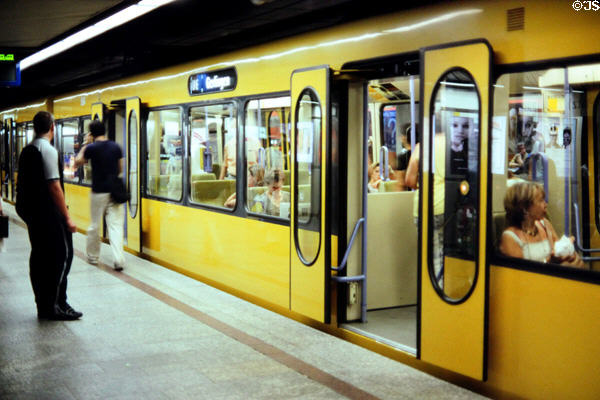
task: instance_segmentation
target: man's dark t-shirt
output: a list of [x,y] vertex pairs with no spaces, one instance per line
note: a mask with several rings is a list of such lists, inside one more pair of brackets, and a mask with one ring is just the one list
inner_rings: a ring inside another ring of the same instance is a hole
[[122,150],[118,144],[109,140],[104,141],[97,141],[85,147],[84,158],[91,161],[92,171],[92,191],[98,193],[106,193],[111,192],[112,182],[119,173],[119,161],[123,156]]

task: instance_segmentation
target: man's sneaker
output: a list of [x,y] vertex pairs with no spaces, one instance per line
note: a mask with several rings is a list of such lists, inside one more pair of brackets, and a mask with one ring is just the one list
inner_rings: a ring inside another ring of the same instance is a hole
[[83,313],[75,310],[67,303],[65,303],[65,305],[59,308],[66,314],[77,318],[74,319],[77,319],[83,316]]
[[38,311],[38,319],[45,319],[59,321],[65,321],[76,320],[80,318],[83,314],[73,309],[70,305],[66,304],[63,308],[59,307],[55,307],[54,311],[43,311],[45,312]]
[[118,272],[123,270],[125,268],[122,265],[115,262],[114,265],[114,270]]
[[92,265],[98,265],[98,259],[96,259],[88,257],[87,260],[88,263]]

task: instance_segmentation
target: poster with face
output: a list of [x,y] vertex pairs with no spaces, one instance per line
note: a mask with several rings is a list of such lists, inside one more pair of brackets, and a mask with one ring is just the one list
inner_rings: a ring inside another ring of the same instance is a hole
[[[474,118],[464,115],[452,115],[449,119],[449,129],[446,131],[449,132],[449,145],[446,146],[448,150],[447,154],[448,158],[447,164],[448,168],[447,175],[452,176],[463,177],[467,175],[469,167],[470,147],[476,152],[477,141],[470,140],[474,135]],[[474,160],[476,166],[477,160]],[[468,144],[473,141],[472,145]]]

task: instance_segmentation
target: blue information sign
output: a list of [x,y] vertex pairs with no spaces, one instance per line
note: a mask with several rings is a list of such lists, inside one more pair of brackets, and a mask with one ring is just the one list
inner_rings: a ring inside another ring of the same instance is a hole
[[221,92],[234,90],[237,84],[237,74],[235,68],[228,68],[226,69],[191,75],[188,82],[188,87],[190,95],[197,95]]

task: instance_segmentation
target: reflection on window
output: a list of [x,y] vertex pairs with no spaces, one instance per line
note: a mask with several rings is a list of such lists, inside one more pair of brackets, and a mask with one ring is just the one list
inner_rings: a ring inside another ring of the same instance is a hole
[[289,219],[290,211],[289,126],[283,122],[289,119],[291,101],[290,97],[273,98],[249,101],[246,106],[244,125],[245,141],[244,145],[247,170],[247,185],[246,189],[247,209],[252,212],[281,217]]
[[[588,145],[587,135],[598,134],[598,115],[588,115],[589,106],[595,101],[600,80],[600,65],[585,65],[501,75],[495,86],[494,97],[492,156],[491,165],[494,189],[493,207],[495,240],[500,252],[505,255],[540,262],[549,262],[578,267],[584,266],[579,257],[591,256],[592,252],[574,252],[572,247],[565,252],[571,258],[551,256],[554,244],[563,235],[577,237],[576,248],[600,248],[596,217],[590,211],[598,208],[598,193],[588,193],[588,155],[584,153]],[[597,176],[598,171],[590,171],[590,175]],[[543,221],[542,226],[535,221]],[[590,150],[590,154],[598,153]]]
[[454,70],[445,75],[436,86],[431,122],[432,131],[430,169],[433,173],[431,203],[428,207],[433,223],[431,254],[429,269],[432,282],[447,299],[458,301],[466,296],[475,282],[475,263],[477,240],[477,217],[479,153],[479,101],[476,87],[469,74],[461,70]]
[[237,153],[236,141],[237,133],[236,111],[234,104],[219,104],[191,108],[190,113],[191,132],[190,149],[190,176],[191,200],[196,203],[224,207],[225,204],[235,192],[237,173],[236,169]]
[[181,127],[181,114],[179,108],[149,112],[146,127],[147,158],[146,162],[147,176],[146,186],[147,194],[175,200],[180,200],[182,196],[182,165],[183,153]]
[[72,120],[70,121],[64,121],[60,122],[61,136],[61,144],[63,167],[63,179],[67,182],[79,182],[79,173],[78,169],[75,165],[75,158],[79,150],[80,145],[79,138],[78,120]]

